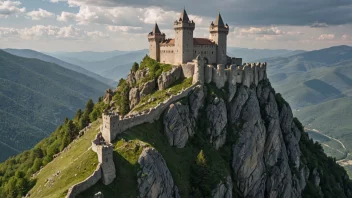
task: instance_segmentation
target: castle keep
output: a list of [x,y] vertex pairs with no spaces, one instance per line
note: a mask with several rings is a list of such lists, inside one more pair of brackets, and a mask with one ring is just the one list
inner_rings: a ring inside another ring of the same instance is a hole
[[218,15],[215,21],[210,24],[209,31],[210,35],[209,38],[194,38],[193,33],[195,29],[195,25],[194,21],[189,19],[186,10],[183,10],[180,17],[174,22],[175,38],[173,39],[166,39],[166,35],[160,31],[158,26],[156,23],[153,29],[148,35],[149,47],[149,53],[150,57],[162,63],[175,64],[175,65],[186,64],[191,61],[199,55],[203,56],[206,64],[233,64],[241,65],[242,59],[231,58],[226,55],[227,43],[227,37],[229,30],[229,26],[224,23],[220,13]]

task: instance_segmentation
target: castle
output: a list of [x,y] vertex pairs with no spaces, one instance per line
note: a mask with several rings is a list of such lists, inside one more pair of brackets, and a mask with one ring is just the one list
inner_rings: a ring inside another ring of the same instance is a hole
[[183,10],[179,18],[174,22],[175,38],[173,39],[165,39],[166,35],[162,33],[156,23],[152,31],[148,35],[149,47],[149,56],[159,62],[176,65],[186,64],[192,61],[196,56],[201,55],[204,59],[206,64],[221,64],[228,65],[232,64],[241,65],[243,60],[239,58],[231,58],[227,56],[227,36],[229,32],[229,26],[224,23],[220,13],[218,15],[215,21],[211,23],[209,28],[210,36],[209,38],[194,38],[193,33],[195,29],[195,25],[194,21],[189,19],[186,10]]

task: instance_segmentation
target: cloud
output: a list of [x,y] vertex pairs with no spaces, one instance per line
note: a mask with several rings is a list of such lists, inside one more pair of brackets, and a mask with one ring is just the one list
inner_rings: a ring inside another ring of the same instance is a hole
[[142,27],[125,26],[108,26],[107,29],[112,32],[143,32]]
[[[284,1],[274,0],[266,0],[263,7],[263,0],[225,0],[220,3],[218,1],[204,0],[193,0],[191,4],[188,0],[179,0],[175,1],[158,1],[157,6],[166,11],[171,11],[180,12],[185,5],[189,14],[191,14],[213,18],[215,19],[218,10],[220,10],[223,16],[223,18],[227,23],[235,25],[290,25],[310,25],[318,21],[329,25],[352,24],[352,15],[350,14],[352,7],[352,1],[348,0],[340,0],[336,1],[328,0],[312,0],[308,1],[304,0],[288,0]],[[126,7],[145,8],[157,5],[156,4],[155,0],[123,0],[119,1],[113,0],[102,0],[98,1],[94,0],[67,0],[71,6],[94,6],[111,8],[112,7]]]
[[314,23],[309,27],[318,28],[324,28],[329,26],[327,25],[329,24],[316,22]]
[[62,2],[66,2],[68,0],[50,0],[50,2],[55,3]]
[[0,0],[0,18],[6,18],[11,15],[18,14],[25,12],[26,9],[23,7],[21,7],[21,2],[17,1],[12,1],[8,0],[2,1],[4,0]]
[[335,34],[321,34],[318,38],[318,40],[331,40],[335,39]]
[[43,9],[39,8],[37,11],[35,10],[27,13],[27,17],[28,16],[33,20],[39,20],[45,18],[49,18],[54,16],[54,14]]
[[11,37],[16,38],[20,37],[22,39],[26,40],[37,39],[41,40],[46,39],[55,40],[79,40],[86,39],[105,38],[109,36],[99,31],[85,31],[75,27],[71,25],[63,27],[54,26],[48,25],[50,26],[37,25],[29,28],[14,28],[0,27],[0,37],[5,37],[9,38]]

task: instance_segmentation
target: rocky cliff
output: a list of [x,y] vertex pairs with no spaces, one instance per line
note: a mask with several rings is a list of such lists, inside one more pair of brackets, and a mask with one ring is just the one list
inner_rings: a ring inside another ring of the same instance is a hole
[[[299,121],[293,117],[290,106],[271,86],[269,80],[262,80],[257,86],[253,85],[249,88],[238,83],[234,90],[226,87],[220,90],[213,84],[199,85],[192,90],[187,97],[170,105],[156,123],[138,126],[117,137],[118,141],[124,138],[141,141],[148,145],[143,151],[134,153],[138,158],[139,170],[130,177],[136,177],[135,188],[130,190],[137,191],[136,197],[214,197],[219,198],[242,197],[293,197],[352,197],[352,185],[345,171],[335,163],[334,159],[329,158],[324,154],[320,145],[310,140]],[[99,191],[108,195],[112,191],[96,186],[87,191],[84,195],[92,195]],[[116,188],[115,193],[122,191],[128,194],[125,189],[118,189],[120,181],[116,181],[108,188]],[[119,149],[115,149],[118,155],[125,156]],[[119,169],[119,161],[115,160],[116,169]],[[117,178],[122,176],[117,174]]]

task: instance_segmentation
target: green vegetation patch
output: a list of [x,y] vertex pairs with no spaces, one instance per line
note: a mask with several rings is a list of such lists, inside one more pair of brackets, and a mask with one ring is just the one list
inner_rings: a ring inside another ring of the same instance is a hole
[[[137,174],[139,167],[137,161],[144,145],[153,147],[161,153],[166,162],[169,169],[178,188],[181,197],[189,197],[195,194],[197,183],[191,183],[195,180],[190,178],[194,173],[193,171],[199,158],[198,156],[201,150],[207,163],[207,170],[210,174],[200,175],[199,179],[203,180],[203,186],[208,189],[207,193],[217,185],[225,176],[229,175],[228,162],[224,161],[219,152],[212,148],[210,144],[206,141],[200,146],[192,141],[199,136],[192,137],[186,147],[181,149],[169,146],[168,141],[164,134],[163,122],[159,120],[154,123],[147,123],[132,128],[121,135],[119,140],[115,143],[115,149],[114,160],[117,172],[117,176],[113,183],[107,186],[104,185],[100,182],[87,191],[80,195],[80,197],[91,197],[96,193],[100,191],[107,197],[137,197],[138,193],[137,182]],[[199,135],[202,133],[198,131]]]
[[[142,98],[138,105],[131,111],[133,111],[137,112],[149,109],[150,108],[154,107],[158,104],[164,101],[172,95],[176,95],[183,89],[190,87],[192,84],[192,78],[189,78],[185,79],[181,79],[174,83],[174,85],[169,88],[165,90],[159,90],[153,93]],[[153,99],[154,100],[149,102],[147,101],[151,99]]]
[[155,60],[146,55],[141,62],[139,66],[139,69],[144,69],[148,68],[149,70],[149,76],[145,77],[147,78],[142,79],[143,82],[146,82],[153,79],[157,79],[161,74],[162,72],[166,72],[171,70],[172,69],[172,65],[170,64],[165,64],[158,62]]
[[52,198],[61,197],[65,197],[69,188],[74,185],[84,180],[94,172],[98,164],[97,154],[90,149],[91,143],[98,131],[102,120],[97,120],[99,121],[94,122],[89,130],[86,131],[84,135],[69,145],[69,149],[62,153],[50,163],[46,165],[43,169],[42,168],[36,177],[35,177],[37,181],[35,186],[30,190],[31,197],[48,197]]

